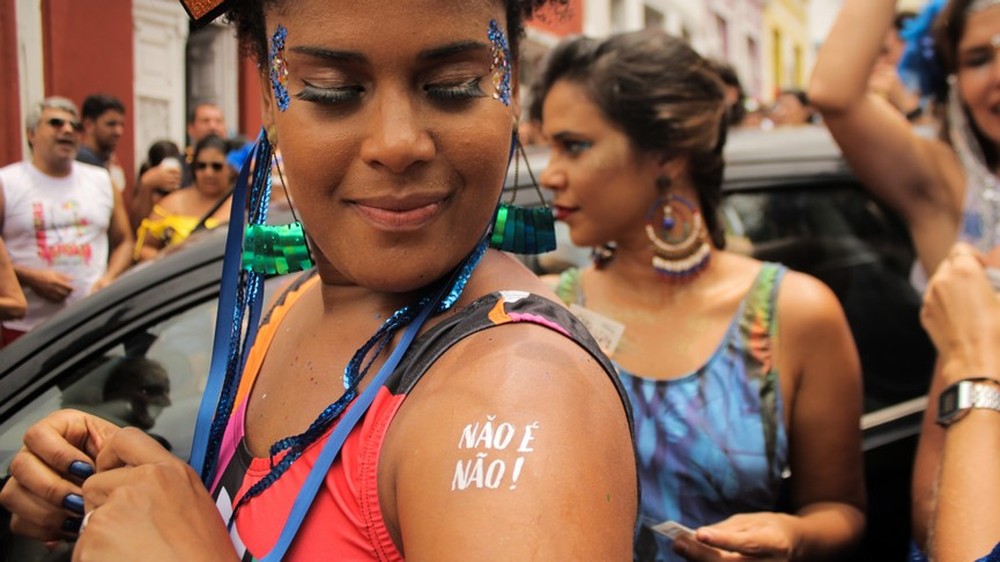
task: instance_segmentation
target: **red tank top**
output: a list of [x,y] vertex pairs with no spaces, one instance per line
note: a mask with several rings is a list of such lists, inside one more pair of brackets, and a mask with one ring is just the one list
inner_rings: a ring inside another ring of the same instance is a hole
[[[565,308],[536,295],[514,291],[487,294],[417,338],[370,407],[350,433],[318,493],[285,558],[290,561],[341,560],[403,561],[386,527],[378,495],[377,470],[385,435],[399,407],[435,360],[463,338],[490,327],[517,322],[530,322],[556,331],[578,343],[603,365],[628,414],[627,400],[612,367],[582,325]],[[237,395],[234,410],[224,436],[219,459],[220,472],[213,489],[221,515],[229,522],[233,504],[270,471],[271,459],[253,457],[245,444],[244,428],[247,398],[275,333],[293,302],[319,280],[315,275],[289,289],[263,322],[249,357]],[[244,561],[250,561],[269,552],[278,538],[298,492],[337,422],[318,440],[310,445],[282,476],[260,494],[246,501],[237,512],[231,536]],[[333,370],[331,380],[340,381],[340,371]]]

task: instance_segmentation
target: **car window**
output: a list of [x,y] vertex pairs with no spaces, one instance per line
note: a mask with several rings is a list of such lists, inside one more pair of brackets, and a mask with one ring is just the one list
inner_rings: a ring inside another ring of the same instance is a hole
[[[157,439],[176,455],[186,460],[189,456],[195,421],[210,367],[217,301],[210,299],[193,305],[167,318],[143,327],[131,329],[124,338],[75,362],[67,368],[56,384],[0,426],[0,463],[5,467],[20,447],[23,433],[29,426],[59,408],[74,408],[93,413],[120,425],[138,427]],[[292,280],[292,276],[270,278],[265,284],[264,301],[270,302],[275,292]]]
[[216,303],[209,300],[152,326],[131,332],[124,341],[117,342],[114,346],[84,359],[66,373],[58,385],[49,389],[0,428],[0,461],[5,467],[20,446],[22,436],[26,428],[46,415],[60,408],[74,408],[90,412],[121,425],[138,427],[155,436],[176,454],[185,459],[190,452],[190,441],[200,396],[205,384],[210,359]]
[[[74,408],[93,413],[118,424],[142,428],[183,460],[189,457],[196,418],[210,365],[217,301],[210,299],[196,304],[168,318],[130,330],[124,338],[86,356],[67,368],[56,384],[52,386],[0,426],[0,462],[5,468],[20,448],[25,430],[40,419],[61,408]],[[53,551],[38,542],[8,535],[0,542],[0,560],[36,561],[68,560],[70,551],[63,546]],[[265,302],[270,302],[272,297],[292,276],[270,278],[265,285]]]
[[[20,446],[23,433],[29,426],[59,408],[74,408],[93,413],[120,425],[138,427],[146,431],[179,456],[186,459],[189,454],[199,400],[206,381],[212,346],[212,330],[215,323],[216,301],[210,300],[146,328],[130,332],[124,341],[117,342],[113,347],[91,355],[72,367],[57,385],[52,387],[0,427],[0,460],[6,467]],[[3,560],[37,561],[70,560],[70,545],[60,544],[54,551],[34,540],[9,535],[5,538],[0,556]]]
[[919,323],[920,295],[909,282],[914,256],[908,233],[901,223],[878,204],[855,182],[844,182],[825,185],[784,186],[766,190],[729,193],[725,199],[723,214],[731,247],[761,260],[779,262],[820,279],[832,289],[842,304],[861,357],[865,390],[865,411],[869,412],[925,393],[934,364],[933,346]]
[[[934,365],[934,347],[919,323],[921,296],[909,282],[915,257],[907,230],[898,218],[871,198],[856,180],[825,180],[807,176],[801,183],[776,183],[750,190],[725,192],[720,211],[726,232],[727,249],[765,261],[777,262],[820,279],[834,291],[845,311],[862,363],[865,401],[864,412],[872,412],[925,394]],[[589,250],[574,246],[563,223],[557,223],[557,250],[548,254],[520,258],[532,269],[541,274],[558,273],[570,266],[585,267],[590,263]]]
[[[818,181],[811,177],[808,183],[777,184],[750,190],[725,192],[720,212],[726,231],[727,249],[765,261],[777,262],[818,278],[834,290],[845,312],[862,361],[866,413],[926,394],[934,363],[933,345],[919,323],[921,297],[909,281],[915,258],[908,232],[902,222],[870,197],[860,184],[853,180]],[[570,266],[585,267],[589,264],[589,251],[572,246],[567,229],[559,222],[557,230],[558,250],[525,262],[539,273],[557,273]]]

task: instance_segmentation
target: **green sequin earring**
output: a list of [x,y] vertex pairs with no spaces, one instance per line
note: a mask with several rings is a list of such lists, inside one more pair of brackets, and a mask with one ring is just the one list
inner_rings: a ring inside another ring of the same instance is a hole
[[[294,221],[285,225],[248,224],[245,229],[242,258],[243,269],[266,275],[284,274],[302,271],[311,268],[313,264],[303,228],[296,215],[290,199],[277,154],[272,153],[273,168],[278,170],[282,187],[292,213]],[[270,179],[272,166],[267,166],[267,170],[254,170],[254,185],[264,192],[263,196],[270,198]],[[270,150],[270,142],[266,148]]]
[[[528,164],[528,160],[523,148],[515,132],[514,136],[515,150],[515,187],[510,201],[501,203],[497,210],[490,240],[490,248],[520,254],[539,254],[556,250],[556,243],[553,211],[546,204],[540,188]],[[519,173],[520,161],[522,156],[533,186],[538,194],[542,206],[530,208],[514,205],[519,185]]]
[[313,266],[301,223],[295,222],[283,225],[247,225],[245,234],[243,254],[243,268],[259,273],[270,275],[302,271]]

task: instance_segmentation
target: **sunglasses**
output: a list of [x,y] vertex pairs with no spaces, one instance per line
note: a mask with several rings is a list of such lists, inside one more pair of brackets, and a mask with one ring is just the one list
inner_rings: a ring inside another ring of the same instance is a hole
[[212,170],[216,172],[221,172],[225,165],[219,162],[196,162],[194,165],[194,169],[197,171],[201,171],[211,167]]
[[46,121],[49,125],[58,130],[63,128],[67,123],[76,131],[82,131],[82,125],[79,121],[62,119],[63,118],[51,118]]

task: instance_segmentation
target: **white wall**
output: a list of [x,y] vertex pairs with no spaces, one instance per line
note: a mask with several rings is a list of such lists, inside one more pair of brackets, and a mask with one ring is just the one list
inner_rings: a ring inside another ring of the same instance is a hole
[[22,117],[21,131],[22,153],[27,156],[29,151],[23,125],[23,121],[34,104],[43,100],[45,94],[41,15],[40,1],[36,0],[17,0],[15,6],[15,14],[17,30],[18,70],[20,102],[20,113]]
[[142,0],[133,2],[134,42],[134,81],[135,151],[137,168],[145,159],[150,144],[159,140],[171,140],[181,148],[185,147],[185,51],[188,32],[188,17],[179,3],[172,0]]
[[648,23],[643,20],[646,6],[663,14],[663,28],[668,32],[677,36],[687,36],[693,48],[705,56],[722,58],[723,46],[713,14],[718,12],[727,21],[729,50],[728,58],[737,70],[748,91],[756,81],[760,85],[763,69],[751,69],[753,61],[746,47],[748,38],[753,38],[757,42],[759,58],[763,56],[762,22],[759,3],[749,0],[584,0],[584,34],[594,37],[603,37],[615,32],[641,29]]

